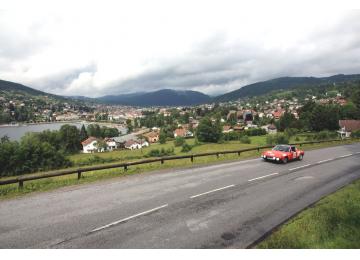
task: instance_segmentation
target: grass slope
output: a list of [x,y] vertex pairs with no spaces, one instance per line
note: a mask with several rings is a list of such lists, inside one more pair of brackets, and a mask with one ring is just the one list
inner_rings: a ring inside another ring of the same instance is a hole
[[[210,156],[195,158],[193,163],[188,159],[167,161],[163,164],[155,163],[133,166],[129,167],[128,171],[124,171],[123,168],[117,169],[111,169],[88,172],[82,174],[82,178],[78,180],[76,174],[37,180],[24,182],[24,189],[18,189],[18,184],[4,185],[0,187],[0,199],[3,199],[35,192],[46,191],[65,186],[89,183],[101,180],[141,173],[160,170],[171,169],[194,167],[204,165],[215,164],[221,162],[240,160],[259,157],[261,152],[252,151],[243,153],[239,156],[235,154],[220,155],[218,159],[216,156]],[[174,146],[172,141],[162,145],[154,143],[151,147],[143,149],[143,151],[137,150],[132,151],[126,150],[116,151],[107,153],[89,154],[79,154],[69,157],[77,167],[83,165],[104,165],[104,163],[115,163],[126,162],[141,159],[149,150],[158,148],[168,148]],[[221,144],[206,144],[195,146],[190,153],[196,153],[216,151],[241,149],[249,147],[264,145],[266,141],[266,136],[250,137],[252,144],[242,144],[237,141],[232,141]],[[308,150],[317,149],[330,146],[339,145],[339,143],[324,143],[313,145],[304,145],[301,149]],[[175,147],[175,155],[185,154],[180,151],[181,147]],[[186,141],[191,144],[195,141],[190,139]],[[103,163],[100,163],[98,158],[103,159]],[[341,143],[351,143],[351,141]],[[6,177],[1,179],[7,179]]]
[[256,247],[265,249],[272,248],[282,249],[307,248],[318,248],[339,249],[360,248],[360,180],[359,180],[319,201],[315,206],[304,211],[284,225]]

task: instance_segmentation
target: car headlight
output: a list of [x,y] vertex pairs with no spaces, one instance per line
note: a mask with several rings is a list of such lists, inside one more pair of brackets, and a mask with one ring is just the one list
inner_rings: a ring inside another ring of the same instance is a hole
[[279,161],[279,158],[276,158],[277,161]]

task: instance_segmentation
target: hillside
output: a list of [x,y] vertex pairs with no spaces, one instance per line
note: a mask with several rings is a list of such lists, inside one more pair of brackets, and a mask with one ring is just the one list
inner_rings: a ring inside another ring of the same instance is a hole
[[205,103],[211,101],[210,97],[200,92],[194,91],[179,91],[168,89],[164,89],[162,90],[145,93],[139,93],[120,95],[111,95],[98,98],[96,99],[104,103],[112,104],[116,104],[138,106],[172,106],[189,105],[193,105]]
[[266,81],[259,82],[248,85],[236,90],[216,97],[213,99],[217,102],[224,102],[246,97],[250,97],[262,95],[269,93],[275,90],[283,90],[292,89],[298,87],[302,87],[306,86],[313,87],[319,86],[325,84],[330,84],[356,80],[360,80],[360,74],[346,75],[340,74],[334,76],[318,78],[314,77],[283,77],[270,80]]
[[3,80],[0,80],[0,91],[11,91],[22,92],[26,93],[30,95],[36,95],[34,96],[43,95],[51,95],[44,92],[28,87],[21,84]]

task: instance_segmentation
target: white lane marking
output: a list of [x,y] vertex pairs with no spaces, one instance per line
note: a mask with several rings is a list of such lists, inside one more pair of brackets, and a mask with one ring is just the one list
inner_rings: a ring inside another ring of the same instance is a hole
[[289,169],[289,171],[293,171],[294,170],[299,169],[310,166],[312,164],[307,164],[302,166],[301,166]]
[[347,156],[352,156],[354,154],[345,154],[347,155],[339,156],[339,158],[349,157]]
[[221,188],[215,189],[210,191],[195,195],[194,195],[189,198],[194,198],[204,195],[218,191],[233,187],[236,185],[228,185],[230,186],[226,186]]
[[359,152],[356,152],[356,154],[360,154],[360,150]]
[[318,164],[330,161],[335,160],[332,158],[330,159],[322,160],[317,162]]
[[248,180],[249,182],[260,179],[275,175],[280,174],[276,172],[277,173],[273,173],[259,177]]
[[168,206],[168,204],[164,204],[164,205],[148,210],[131,216],[117,221],[111,223],[100,227],[92,230],[91,229],[90,233],[105,229],[110,227],[121,223],[137,217],[148,214],[149,213],[153,212],[166,207]]

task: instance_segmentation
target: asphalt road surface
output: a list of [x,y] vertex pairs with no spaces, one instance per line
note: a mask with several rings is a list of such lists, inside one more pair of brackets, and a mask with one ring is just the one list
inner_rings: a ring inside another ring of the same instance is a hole
[[291,216],[330,193],[360,177],[360,144],[353,144],[328,148],[306,152],[303,161],[294,161],[284,165],[267,162],[257,159],[177,170],[168,170],[145,174],[140,174],[83,185],[62,188],[55,191],[29,195],[25,197],[0,201],[0,248],[245,248]]

